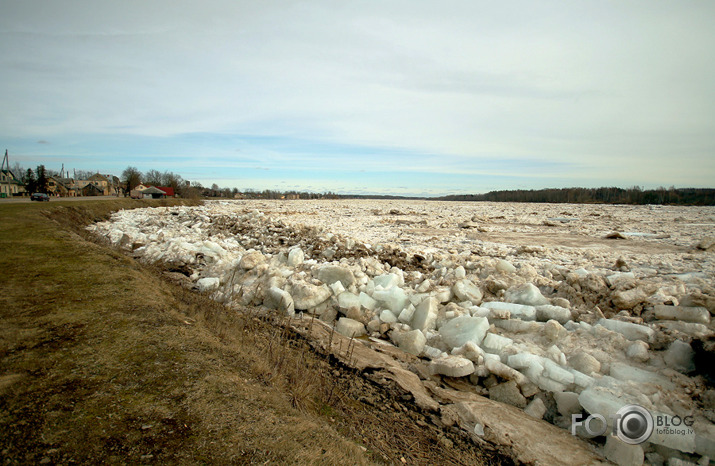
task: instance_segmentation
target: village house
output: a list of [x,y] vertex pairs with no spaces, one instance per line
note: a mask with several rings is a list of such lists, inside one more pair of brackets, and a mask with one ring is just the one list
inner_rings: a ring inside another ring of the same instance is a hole
[[12,172],[9,167],[8,153],[6,149],[5,155],[0,170],[0,198],[4,198],[21,195],[26,191],[23,185]]
[[168,187],[158,186],[157,189],[159,189],[163,191],[165,193],[166,197],[176,197],[175,192],[173,187]]
[[136,199],[140,199],[144,197],[142,193],[146,188],[147,190],[148,186],[141,184],[139,184],[130,191],[130,197]]
[[104,190],[92,183],[89,183],[79,190],[82,196],[102,196],[106,195]]
[[141,191],[142,197],[146,199],[158,199],[166,197],[166,193],[162,190],[153,186],[151,186]]
[[156,199],[170,197],[175,197],[175,193],[173,187],[164,187],[148,186],[141,184],[133,189],[130,194],[132,198],[139,199]]
[[123,193],[123,191],[120,185],[120,181],[118,177],[112,175],[96,173],[86,180],[81,180],[83,181],[81,189],[85,188],[87,184],[92,184],[102,192],[102,195],[119,195]]
[[24,186],[9,169],[2,169],[0,172],[0,198],[12,197],[13,196],[21,195],[26,192]]
[[48,194],[63,197],[76,197],[79,190],[75,185],[75,181],[71,178],[64,178],[57,176],[48,176],[47,188]]

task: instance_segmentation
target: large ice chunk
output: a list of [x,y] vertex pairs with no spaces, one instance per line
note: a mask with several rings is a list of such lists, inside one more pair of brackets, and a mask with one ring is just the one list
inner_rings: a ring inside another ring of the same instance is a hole
[[402,350],[406,352],[417,356],[421,353],[425,346],[426,342],[426,338],[424,334],[419,330],[413,330],[400,336],[399,341],[399,346]]
[[650,358],[649,349],[649,345],[641,340],[637,340],[626,348],[626,353],[627,357],[636,361],[641,362],[646,362]]
[[333,292],[335,296],[338,296],[342,293],[346,291],[345,288],[340,281],[337,281],[329,285],[329,287]]
[[446,353],[437,348],[426,345],[425,345],[423,349],[423,355],[428,358],[431,359],[438,359],[446,356]]
[[592,373],[598,373],[601,368],[601,363],[595,358],[589,354],[581,350],[578,350],[571,355],[568,359],[569,364],[575,369],[585,374],[589,375]]
[[330,289],[325,285],[317,286],[309,283],[298,281],[292,282],[291,293],[294,301],[295,309],[300,310],[307,310],[315,307],[327,300],[331,295]]
[[398,316],[398,320],[403,323],[408,324],[412,321],[416,309],[413,304],[409,304]]
[[386,309],[381,312],[379,317],[382,322],[389,323],[393,323],[397,322],[397,316],[390,311]]
[[546,406],[543,401],[539,398],[534,398],[527,406],[524,410],[525,414],[533,417],[538,419],[542,419],[545,414],[546,414],[547,410]]
[[485,337],[481,345],[484,350],[489,353],[496,354],[501,354],[502,350],[508,346],[513,344],[513,340],[509,338],[505,337],[492,333],[488,333]]
[[296,247],[290,250],[288,254],[288,258],[287,262],[289,266],[294,267],[303,263],[304,259],[304,253],[301,249]]
[[658,325],[672,331],[681,332],[697,338],[703,338],[712,333],[707,326],[702,324],[677,321],[662,321]]
[[441,358],[432,360],[429,367],[431,373],[444,375],[450,377],[463,377],[472,374],[475,370],[473,362],[460,356],[447,356]]
[[200,292],[213,291],[218,289],[220,282],[219,278],[213,277],[205,277],[207,278],[202,278],[197,281],[197,286]]
[[517,319],[512,320],[498,319],[491,319],[490,321],[497,327],[504,329],[508,332],[519,333],[532,333],[537,334],[543,332],[544,323],[529,321],[524,321]]
[[709,324],[711,320],[710,312],[706,308],[702,307],[668,306],[670,305],[656,305],[654,308],[656,318],[666,320],[675,320],[703,324]]
[[295,313],[293,299],[289,293],[274,286],[267,291],[263,304],[267,307],[281,311],[287,315],[292,317]]
[[622,282],[635,281],[635,276],[633,272],[617,272],[617,273],[610,275],[606,277],[606,282],[610,285],[608,286],[614,287],[618,284]]
[[555,393],[559,392],[566,391],[568,385],[556,381],[548,377],[542,375],[542,376],[537,377],[536,384],[540,389],[545,391]]
[[539,364],[541,366],[541,370],[543,370],[543,357],[530,353],[522,352],[512,355],[507,358],[507,364],[513,368],[521,370],[522,369],[526,369],[530,367],[535,364]]
[[384,274],[373,278],[373,282],[375,287],[379,286],[385,289],[394,287],[399,285],[399,276],[393,273],[387,273],[389,274]]
[[355,308],[359,309],[361,305],[359,297],[351,292],[346,291],[339,294],[338,299],[338,304],[341,309],[348,309]]
[[377,301],[367,294],[363,292],[360,292],[359,297],[360,304],[366,309],[373,311],[378,306]]
[[477,344],[472,341],[470,341],[459,347],[452,350],[452,355],[460,355],[469,359],[476,363],[483,364],[484,360],[484,351]]
[[[432,297],[423,300],[417,307],[412,318],[412,328],[424,331],[434,329],[435,327],[436,321],[438,314],[438,303],[436,299]],[[458,347],[462,345],[454,345]]]
[[633,323],[610,319],[602,318],[596,323],[608,329],[622,334],[629,340],[636,340],[651,341],[654,335],[654,330],[647,326]]
[[326,265],[319,268],[318,271],[317,278],[324,283],[329,285],[338,281],[340,281],[346,289],[355,283],[355,279],[353,274],[350,270],[337,265]]
[[485,354],[484,357],[486,367],[489,372],[497,376],[507,380],[514,380],[518,385],[523,385],[529,381],[526,376],[520,372],[500,362],[498,356],[490,354]]
[[364,325],[361,323],[352,319],[345,317],[341,317],[338,321],[336,328],[337,332],[345,336],[350,337],[356,337],[364,335],[366,332]]
[[506,291],[504,296],[505,300],[513,303],[534,306],[545,305],[549,304],[548,299],[544,297],[536,286],[530,283],[527,283],[515,286],[510,288]]
[[574,392],[557,392],[553,395],[556,402],[558,411],[562,416],[566,416],[570,418],[572,414],[576,414],[581,412],[581,406],[578,400],[578,394]]
[[489,327],[489,323],[487,319],[483,317],[460,316],[449,321],[440,328],[440,332],[443,341],[450,349],[461,346],[470,341],[477,344],[481,344]]
[[681,372],[686,373],[692,372],[695,368],[694,359],[694,352],[690,344],[687,343],[680,340],[675,340],[669,347],[664,356],[665,363],[670,367]]
[[482,294],[481,290],[468,279],[460,279],[453,285],[452,290],[457,298],[461,301],[469,301],[477,306],[481,302],[482,298]]
[[640,384],[644,383],[648,383],[660,386],[665,389],[670,390],[674,389],[675,385],[668,379],[656,373],[618,362],[613,362],[610,367],[610,375],[618,380],[635,382]]
[[587,388],[595,384],[596,380],[592,377],[570,367],[566,367],[566,369],[574,375],[574,384],[582,388]]
[[501,259],[499,259],[498,261],[497,259],[496,267],[497,271],[504,273],[512,273],[516,271],[516,268],[509,262],[505,260]]
[[622,399],[599,387],[594,387],[583,390],[580,394],[578,398],[579,403],[585,410],[591,414],[600,414],[605,417],[609,426],[612,426],[612,420],[614,416],[624,405],[629,404],[628,400]]
[[611,435],[608,435],[604,449],[604,454],[606,458],[618,465],[639,465],[643,464],[644,458],[644,453],[643,448],[639,445],[628,444]]
[[483,303],[481,307],[489,309],[496,309],[509,311],[512,319],[519,319],[523,321],[534,321],[536,317],[536,308],[532,306],[494,301],[492,302]]
[[450,301],[453,295],[451,288],[444,286],[435,287],[431,294],[435,298],[436,298],[439,303],[446,303]]
[[398,315],[406,306],[409,301],[403,289],[398,287],[391,287],[383,290],[382,287],[376,287],[372,297],[389,309]]
[[563,307],[550,305],[540,305],[536,307],[536,319],[542,322],[546,322],[549,320],[555,320],[563,325],[571,319],[571,314],[570,310]]
[[542,375],[552,380],[562,384],[566,385],[570,384],[574,382],[574,375],[554,362],[548,359],[544,359],[544,371]]

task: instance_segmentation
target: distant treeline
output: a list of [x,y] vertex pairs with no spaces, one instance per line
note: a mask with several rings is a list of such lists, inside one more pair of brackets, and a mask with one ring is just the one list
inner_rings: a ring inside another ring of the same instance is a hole
[[[346,194],[338,194],[330,191],[321,193],[292,191],[286,191],[268,190],[258,191],[249,189],[239,194],[240,197],[248,199],[286,199],[290,200],[295,199],[364,199],[395,200],[416,199],[421,200],[426,199],[423,197],[409,197],[393,195],[368,195]],[[205,187],[203,193],[205,197],[222,197],[221,190],[207,190]]]
[[527,190],[512,190],[494,191],[483,194],[461,195],[451,195],[435,198],[435,200],[462,201],[524,202],[545,203],[593,203],[642,205],[647,204],[672,205],[715,205],[715,189],[681,188],[677,189],[673,187],[648,190],[636,187],[626,189],[614,187],[604,187],[600,188],[574,188]]

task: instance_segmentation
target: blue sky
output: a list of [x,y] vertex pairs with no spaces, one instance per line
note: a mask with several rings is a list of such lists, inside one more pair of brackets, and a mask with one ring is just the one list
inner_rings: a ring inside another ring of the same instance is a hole
[[587,186],[715,186],[715,67],[711,54],[715,50],[714,1],[655,2],[407,1],[365,2],[125,1],[121,2],[0,0],[0,141],[23,166],[93,170],[119,175],[126,166],[173,171],[190,180],[227,187],[416,195],[483,192],[499,189]]

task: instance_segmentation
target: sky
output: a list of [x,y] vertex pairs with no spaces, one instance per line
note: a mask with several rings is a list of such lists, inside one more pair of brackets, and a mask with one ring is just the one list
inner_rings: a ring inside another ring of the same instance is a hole
[[715,187],[715,1],[599,0],[595,1],[389,1],[270,1],[212,0],[194,1],[0,0],[0,149],[8,149],[11,164],[96,171],[118,175],[128,166],[174,172],[189,180],[232,188],[429,196],[497,190],[584,186]]

